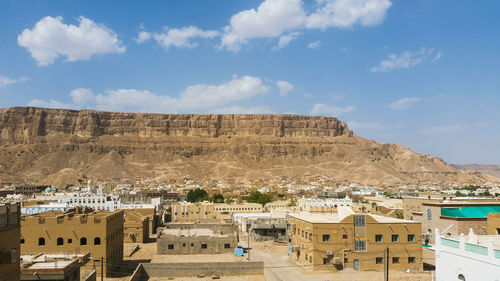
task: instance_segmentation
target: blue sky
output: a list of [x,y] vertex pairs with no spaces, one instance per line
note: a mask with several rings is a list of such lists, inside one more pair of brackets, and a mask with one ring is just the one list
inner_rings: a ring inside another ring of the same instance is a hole
[[139,112],[191,113],[286,113],[335,116],[349,124],[356,134],[382,142],[400,143],[422,153],[438,156],[450,163],[485,163],[500,164],[500,97],[499,93],[500,57],[500,1],[366,0],[284,0],[230,1],[220,0],[184,1],[59,1],[9,0],[0,2],[0,107],[37,106]]

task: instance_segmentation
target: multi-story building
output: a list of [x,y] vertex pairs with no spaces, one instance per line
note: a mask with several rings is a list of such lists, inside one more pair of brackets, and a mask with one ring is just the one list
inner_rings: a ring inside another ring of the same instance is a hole
[[199,203],[179,202],[181,203],[175,203],[171,205],[171,222],[176,223],[192,222],[203,223],[208,222],[212,222],[216,221],[216,217],[214,208],[214,204],[205,202]]
[[231,214],[236,213],[261,213],[263,209],[262,204],[256,203],[230,204],[221,203],[219,204],[214,204],[214,209],[216,213],[227,213]]
[[161,224],[161,220],[160,215],[157,214],[157,209],[153,208],[136,208],[134,209],[122,209],[126,212],[130,210],[132,210],[136,213],[140,215],[148,218],[149,224],[148,228],[149,230],[149,236],[150,236],[157,233],[157,229]]
[[95,210],[107,210],[112,212],[117,209],[121,208],[121,201],[119,196],[115,196],[103,194],[99,194],[84,192],[86,193],[73,192],[75,193],[57,193],[45,194],[39,197],[40,200],[53,201],[59,203],[64,203],[68,204],[68,206],[73,208],[77,206],[93,208]]
[[457,202],[449,202],[443,203],[441,202],[422,203],[422,212],[413,212],[413,220],[422,222],[422,235],[426,244],[434,244],[435,240],[433,230],[438,229],[444,235],[458,235],[461,233],[467,233],[471,228],[476,233],[483,235],[487,234],[487,215],[490,213],[496,213],[500,212],[500,203],[490,202],[492,203],[485,202],[481,203],[467,202],[463,203]]
[[60,212],[48,212],[27,216],[21,217],[21,254],[44,253],[73,253],[78,254],[84,252],[90,252],[91,260],[86,266],[91,267],[95,266],[97,271],[100,272],[100,263],[104,258],[104,266],[106,274],[111,273],[113,265],[119,265],[123,260],[123,224],[124,220],[123,211],[117,211],[113,212],[105,211],[93,211],[86,208],[82,210],[78,206],[74,211]]
[[0,274],[1,280],[11,281],[20,280],[20,203],[9,203],[7,204],[0,204]]
[[391,270],[417,270],[422,269],[422,250],[420,234],[421,226],[419,222],[398,219],[363,213],[356,214],[343,208],[339,208],[339,213],[327,214],[288,214],[289,255],[295,260],[303,265],[310,266],[314,269],[326,269],[337,271],[349,268],[356,270],[383,270],[386,255],[388,250],[389,263]]
[[124,209],[124,243],[147,243],[149,239],[149,218],[135,211],[135,209]]
[[464,235],[440,236],[440,231],[435,229],[436,242],[434,248],[435,252],[436,272],[436,280],[441,280],[445,281],[449,280],[476,281],[496,281],[500,280],[500,236],[496,235],[475,235],[471,229],[468,235]]
[[487,216],[487,234],[490,235],[500,235],[500,213],[488,213]]

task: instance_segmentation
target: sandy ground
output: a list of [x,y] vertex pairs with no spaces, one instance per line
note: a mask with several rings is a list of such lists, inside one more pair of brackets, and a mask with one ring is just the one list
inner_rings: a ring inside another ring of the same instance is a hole
[[[266,280],[271,281],[283,281],[287,280],[302,281],[318,281],[335,280],[358,281],[370,281],[383,280],[384,274],[382,271],[355,271],[351,269],[347,269],[341,272],[335,273],[324,271],[316,271],[303,267],[299,264],[289,259],[287,255],[287,245],[282,243],[268,242],[256,242],[250,241],[251,253],[251,260],[264,260],[265,274]],[[391,281],[430,281],[431,277],[430,272],[413,272],[391,271],[389,275]],[[244,238],[240,245],[246,245]]]

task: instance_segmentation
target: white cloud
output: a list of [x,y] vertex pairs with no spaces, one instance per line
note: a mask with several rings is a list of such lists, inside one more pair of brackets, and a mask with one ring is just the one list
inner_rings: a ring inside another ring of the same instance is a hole
[[313,42],[312,42],[308,44],[308,48],[313,49],[318,49],[316,48],[320,47],[321,43],[322,42],[318,40]]
[[[233,102],[248,99],[258,95],[266,94],[269,90],[269,86],[264,84],[259,77],[245,76],[239,78],[235,76],[231,81],[217,85],[197,84],[188,87],[176,97],[156,94],[146,90],[128,89],[120,89],[106,90],[104,93],[95,95],[91,90],[82,88],[75,89],[70,94],[72,101],[71,103],[66,103],[55,100],[44,101],[42,100],[33,100],[28,103],[29,106],[34,106],[56,108],[69,108],[73,109],[92,108],[103,110],[116,111],[149,112],[205,112],[216,109],[221,110],[234,110],[239,109],[244,113],[243,107],[223,107]],[[259,110],[264,111],[263,107],[246,108],[255,112]]]
[[[197,46],[197,43],[192,41],[193,39],[200,38],[206,38],[210,39],[218,36],[218,32],[211,30],[203,30],[195,26],[187,26],[180,28],[170,28],[165,27],[163,32],[148,33],[151,37],[160,45],[167,50],[172,46],[180,48],[193,48]],[[140,39],[140,34],[146,31],[139,32],[139,37]],[[142,35],[146,38],[147,38],[147,35]]]
[[321,6],[307,18],[306,25],[307,28],[318,28],[324,30],[329,27],[348,28],[358,23],[364,26],[371,26],[381,24],[385,18],[387,10],[391,7],[392,3],[388,0],[319,0],[317,1]]
[[294,88],[293,84],[290,83],[286,81],[276,81],[276,84],[279,89],[280,93],[281,96],[285,96]]
[[379,130],[384,128],[384,126],[379,122],[364,122],[366,123],[353,121],[349,121],[347,122],[350,129],[357,130]]
[[299,32],[293,32],[288,34],[280,36],[278,43],[273,49],[281,49],[289,45],[290,42],[296,39],[300,36],[301,33]]
[[137,38],[135,38],[135,41],[139,44],[145,43],[151,39],[152,35],[150,32],[144,31],[140,31],[138,34]]
[[229,25],[224,28],[224,34],[223,34],[220,47],[225,48],[231,51],[239,51],[242,45],[248,42],[249,39],[260,38],[269,38],[280,37],[283,33],[300,28],[304,24],[306,17],[305,13],[303,9],[301,0],[266,0],[261,3],[257,9],[244,10],[232,16]]
[[28,80],[29,79],[25,77],[21,77],[18,79],[12,79],[5,76],[0,75],[0,87],[2,87],[8,85],[24,82]]
[[304,93],[303,96],[305,98],[313,98],[314,96],[314,94],[306,93]]
[[433,63],[441,59],[442,55],[442,52],[438,52],[434,57],[431,62]]
[[94,23],[93,21],[82,16],[78,20],[80,26],[72,25],[67,25],[62,22],[63,18],[59,16],[55,18],[48,16],[36,23],[33,29],[25,29],[18,37],[18,44],[28,50],[39,66],[46,66],[53,63],[60,56],[65,56],[67,61],[71,62],[83,60],[88,60],[94,55],[99,55],[113,53],[123,53],[126,49],[118,38],[114,31],[101,24]]
[[400,99],[395,102],[392,103],[387,106],[388,107],[391,109],[407,109],[411,107],[416,103],[420,101],[420,98],[416,97],[406,97],[401,99]]
[[210,110],[211,113],[224,114],[272,114],[273,112],[269,108],[261,106],[251,107],[231,106],[229,107],[216,108],[212,110]]
[[310,112],[311,115],[320,115],[337,116],[354,111],[356,107],[350,106],[343,108],[329,105],[321,103],[316,103],[313,107]]
[[[434,50],[432,48],[430,49],[423,48],[417,52],[413,52],[405,51],[399,55],[395,54],[390,54],[387,60],[381,61],[379,65],[371,68],[371,72],[386,72],[399,69],[408,68],[419,64],[426,60],[430,55],[434,54]],[[436,56],[440,55],[440,51]]]
[[[219,47],[236,52],[240,50],[242,46],[252,39],[263,38],[280,38],[277,46],[286,46],[289,42],[298,36],[292,37],[289,35],[304,29],[320,29],[324,30],[330,27],[343,28],[348,28],[358,23],[363,26],[371,26],[380,24],[385,18],[386,13],[392,3],[388,0],[317,0],[318,7],[312,14],[308,15],[304,9],[302,0],[265,0],[255,9],[251,9],[242,11],[232,16],[229,25],[225,27],[220,46]],[[312,47],[320,44],[312,42]]]

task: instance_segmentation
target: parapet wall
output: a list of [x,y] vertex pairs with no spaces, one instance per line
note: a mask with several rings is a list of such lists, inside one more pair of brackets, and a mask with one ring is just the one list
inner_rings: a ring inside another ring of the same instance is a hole
[[143,269],[142,276],[146,275],[150,278],[161,277],[178,277],[195,276],[202,274],[209,276],[215,274],[223,276],[226,275],[264,275],[264,261],[250,261],[248,262],[218,262],[196,263],[151,263],[141,264]]

